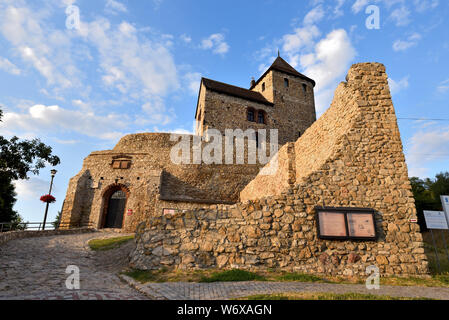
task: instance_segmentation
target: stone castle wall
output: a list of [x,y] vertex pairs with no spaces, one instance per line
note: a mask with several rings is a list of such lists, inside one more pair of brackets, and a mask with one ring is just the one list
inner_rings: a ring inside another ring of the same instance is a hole
[[[280,172],[267,181],[258,176],[241,195],[252,200],[232,205],[214,205],[169,216],[151,218],[138,229],[136,250],[131,255],[131,265],[140,269],[157,269],[164,266],[188,269],[217,267],[255,269],[278,268],[303,272],[339,275],[365,275],[366,266],[377,265],[382,275],[423,275],[428,273],[428,265],[419,226],[410,219],[416,219],[416,211],[391,98],[384,66],[375,62],[351,66],[346,81],[338,87],[331,108],[296,143],[281,150]],[[323,204],[327,206],[344,207],[361,207],[374,209],[378,237],[376,241],[346,241],[324,240],[318,238],[315,207]],[[280,191],[276,191],[275,185],[280,185]],[[294,184],[292,175],[294,169]]]
[[[181,210],[199,208],[212,203],[235,203],[239,201],[239,193],[259,172],[261,165],[257,164],[234,165],[218,164],[185,164],[179,165],[172,162],[170,158],[171,151],[177,141],[170,141],[170,134],[136,134],[123,137],[113,150],[93,152],[83,161],[83,167],[79,173],[70,180],[64,205],[62,217],[62,224],[73,227],[87,226],[101,229],[105,211],[107,192],[113,188],[120,188],[126,192],[128,196],[126,207],[132,210],[132,215],[124,215],[124,231],[134,232],[139,222],[144,221],[149,217],[161,215],[163,209],[172,209]],[[111,165],[113,157],[130,157],[131,165],[129,169],[113,169]],[[192,141],[193,136],[183,135]],[[192,148],[190,158],[193,160]]]

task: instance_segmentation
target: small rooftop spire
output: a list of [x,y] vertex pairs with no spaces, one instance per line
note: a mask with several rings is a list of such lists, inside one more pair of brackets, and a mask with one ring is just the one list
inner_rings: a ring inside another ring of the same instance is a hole
[[278,57],[280,57],[280,50],[278,48]]

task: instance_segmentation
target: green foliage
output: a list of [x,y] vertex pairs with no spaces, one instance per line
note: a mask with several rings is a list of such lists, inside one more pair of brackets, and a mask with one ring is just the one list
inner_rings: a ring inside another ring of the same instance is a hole
[[289,281],[308,282],[323,282],[325,281],[321,278],[313,275],[308,274],[296,273],[288,273],[281,275],[278,279],[282,281]]
[[54,222],[53,220],[52,224],[55,229],[57,229],[59,228],[59,226],[61,220],[62,212],[60,211],[58,211],[57,217],[56,215]]
[[16,197],[15,188],[11,180],[4,176],[0,174],[0,223],[5,223],[14,222],[19,219],[18,213],[12,209],[16,201]]
[[59,157],[52,155],[52,148],[44,144],[38,139],[20,141],[18,137],[12,137],[10,141],[6,139],[0,135],[0,174],[11,180],[28,179],[28,173],[38,174],[40,169],[45,168],[46,162],[53,166],[59,165],[60,161]]
[[164,280],[164,276],[169,270],[165,267],[160,268],[162,269],[156,270],[142,270],[134,269],[123,273],[123,274],[128,276],[141,283],[154,282],[166,282],[165,278]]
[[363,294],[359,293],[345,293],[341,294],[337,293],[319,293],[303,292],[301,293],[272,294],[263,294],[255,295],[243,298],[238,300],[433,300],[426,298],[415,298],[395,297],[384,295]]
[[208,277],[205,276],[201,278],[200,282],[215,282],[246,281],[252,281],[256,280],[261,281],[267,280],[262,276],[255,273],[243,270],[235,269],[231,269],[233,270],[229,270],[221,272],[212,273],[212,275]]
[[418,216],[418,222],[422,231],[426,231],[427,229],[424,218],[423,211],[426,210],[440,211],[442,208],[440,197],[442,195],[449,195],[449,172],[444,172],[436,175],[435,179],[431,179],[427,178],[423,180],[416,177],[410,178],[413,193]]
[[[60,164],[60,159],[56,156],[52,155],[52,148],[42,143],[39,139],[29,140],[24,140],[20,141],[18,137],[13,137],[9,140],[0,135],[0,222],[16,222],[19,217],[17,213],[13,210],[16,194],[14,188],[13,181],[28,178],[28,173],[38,174],[40,169],[44,168],[47,163],[54,166]],[[0,123],[3,113],[0,108]]]
[[141,283],[154,282],[157,280],[157,276],[156,275],[153,271],[139,270],[130,270],[132,271],[124,272],[125,276],[126,275]]
[[88,244],[91,249],[95,251],[104,251],[114,249],[131,240],[134,239],[134,236],[126,236],[124,237],[120,237],[104,239],[98,239],[90,240]]

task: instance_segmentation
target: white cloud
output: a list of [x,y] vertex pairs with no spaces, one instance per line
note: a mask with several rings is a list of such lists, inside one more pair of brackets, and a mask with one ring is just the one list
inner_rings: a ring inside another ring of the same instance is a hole
[[2,70],[11,74],[15,75],[19,75],[21,74],[21,70],[7,59],[2,57],[0,57],[0,70]]
[[79,73],[72,60],[70,40],[68,36],[62,31],[53,29],[47,21],[43,21],[48,17],[48,12],[44,9],[34,11],[25,6],[19,7],[22,2],[18,2],[16,7],[7,3],[0,3],[0,32],[4,37],[13,46],[13,51],[19,55],[24,62],[34,67],[47,81],[48,85],[63,88],[67,88],[79,85],[75,78]]
[[390,18],[395,21],[397,27],[398,26],[405,26],[409,24],[410,24],[411,20],[410,19],[410,14],[411,12],[405,6],[401,6],[401,7],[396,9],[391,13]]
[[282,40],[283,46],[283,51],[291,54],[295,53],[304,48],[309,49],[314,45],[314,41],[321,33],[317,27],[313,25],[314,26],[309,26],[302,28],[296,28],[293,34],[288,34],[283,36]]
[[424,12],[428,10],[435,9],[439,4],[439,0],[414,0],[414,3],[417,11],[420,12]]
[[416,46],[421,38],[421,35],[417,33],[413,33],[412,35],[407,38],[407,40],[396,40],[393,44],[393,50],[397,52],[400,51],[404,51],[412,47]]
[[182,34],[180,37],[181,40],[186,43],[191,43],[192,39],[191,37],[185,34]]
[[196,72],[190,72],[186,74],[185,73],[184,79],[185,85],[188,90],[191,94],[195,96],[198,94],[199,90],[200,83],[201,79],[201,74]]
[[230,47],[225,41],[225,38],[223,34],[217,33],[209,36],[209,37],[202,40],[200,47],[205,50],[212,50],[213,53],[216,54],[224,55],[225,54],[229,51]]
[[423,129],[415,133],[411,138],[409,142],[410,146],[406,155],[410,176],[415,176],[426,177],[428,170],[433,162],[442,161],[447,161],[448,155],[447,150],[449,150],[449,127],[444,127],[436,128],[433,126],[425,130]]
[[352,6],[352,11],[355,13],[359,13],[363,8],[364,10],[366,6],[370,4],[370,0],[356,0]]
[[356,52],[351,43],[346,31],[342,29],[338,29],[331,32],[315,46],[315,50],[311,54],[303,55],[300,60],[304,67],[303,72],[309,77],[315,80],[317,84],[316,89],[317,112],[322,113],[328,107],[331,100],[332,94],[339,80],[343,78],[355,56]]
[[106,3],[106,11],[110,13],[116,14],[122,12],[120,13],[124,13],[128,11],[126,6],[122,3],[115,0],[107,0]]
[[404,89],[408,88],[409,84],[408,79],[409,78],[408,76],[403,78],[398,81],[396,81],[391,78],[388,79],[390,90],[392,95],[396,94],[400,91]]
[[337,2],[337,3],[334,9],[334,17],[336,18],[344,15],[344,13],[342,9],[342,7],[344,4],[346,0],[336,0]]
[[[89,76],[86,70],[95,68],[98,79],[104,84],[106,89],[119,96],[114,99],[140,103],[154,99],[163,99],[167,94],[179,89],[180,85],[177,69],[171,49],[173,36],[136,28],[135,26],[125,21],[117,25],[102,17],[97,17],[92,21],[81,21],[80,30],[55,29],[51,6],[42,6],[37,10],[28,6],[25,1],[0,2],[0,32],[11,45],[13,53],[20,57],[26,66],[31,66],[46,80],[47,86],[38,90],[52,97],[62,97],[71,90],[81,97],[85,105],[90,98],[91,89],[86,80]],[[106,6],[122,12],[126,9],[119,1],[107,1]],[[3,68],[11,68],[1,60]],[[57,5],[63,7],[63,3],[58,1]],[[65,4],[75,3],[70,1]],[[84,66],[89,62],[89,67]]]
[[325,13],[322,6],[320,5],[319,5],[306,14],[305,18],[304,19],[304,24],[307,25],[311,25],[316,23],[320,21],[324,18]]
[[[340,29],[334,30],[322,37],[321,32],[316,25],[304,25],[301,27],[295,28],[293,33],[286,34],[279,40],[257,52],[256,56],[263,62],[259,64],[259,70],[264,71],[267,67],[267,63],[271,63],[274,59],[272,54],[276,46],[280,45],[288,63],[299,71],[316,81],[315,96],[318,116],[329,107],[331,101],[336,87],[339,81],[343,80],[346,73],[356,55],[356,52],[347,33],[344,29]],[[343,6],[343,0],[339,3]]]
[[142,110],[147,114],[147,117],[137,119],[136,124],[142,125],[151,124],[167,125],[171,122],[175,116],[172,112],[168,112],[162,99],[156,98],[146,103],[142,106]]
[[448,79],[444,81],[443,81],[438,85],[437,90],[442,93],[444,93],[448,91],[449,89],[449,79]]
[[111,114],[100,116],[96,115],[91,112],[75,111],[66,109],[56,106],[34,105],[23,113],[7,112],[4,115],[3,122],[0,123],[0,127],[7,132],[15,132],[19,131],[31,132],[37,136],[41,136],[45,134],[57,132],[70,132],[106,140],[116,139],[124,135],[122,131],[128,126],[128,121],[123,115]]
[[[19,180],[14,182],[15,190],[22,201],[22,199],[29,200],[38,200],[42,195],[47,194],[49,189],[50,181],[46,181],[36,177],[32,177],[27,180]],[[56,191],[55,186],[53,191]]]
[[170,91],[178,88],[179,84],[176,67],[173,56],[165,44],[166,37],[152,40],[141,37],[135,27],[127,22],[123,22],[114,28],[107,19],[99,19],[92,22],[87,25],[87,37],[90,43],[94,44],[100,55],[100,65],[104,73],[102,77],[105,85],[116,89],[123,94],[128,94],[135,99],[144,98],[146,99],[155,96],[164,96]]

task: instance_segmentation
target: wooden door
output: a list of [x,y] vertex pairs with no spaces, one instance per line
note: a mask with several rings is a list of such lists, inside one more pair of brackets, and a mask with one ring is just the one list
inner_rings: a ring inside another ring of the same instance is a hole
[[114,193],[109,200],[107,213],[106,220],[104,228],[116,228],[121,229],[123,224],[123,220],[127,198],[125,193],[120,190]]

